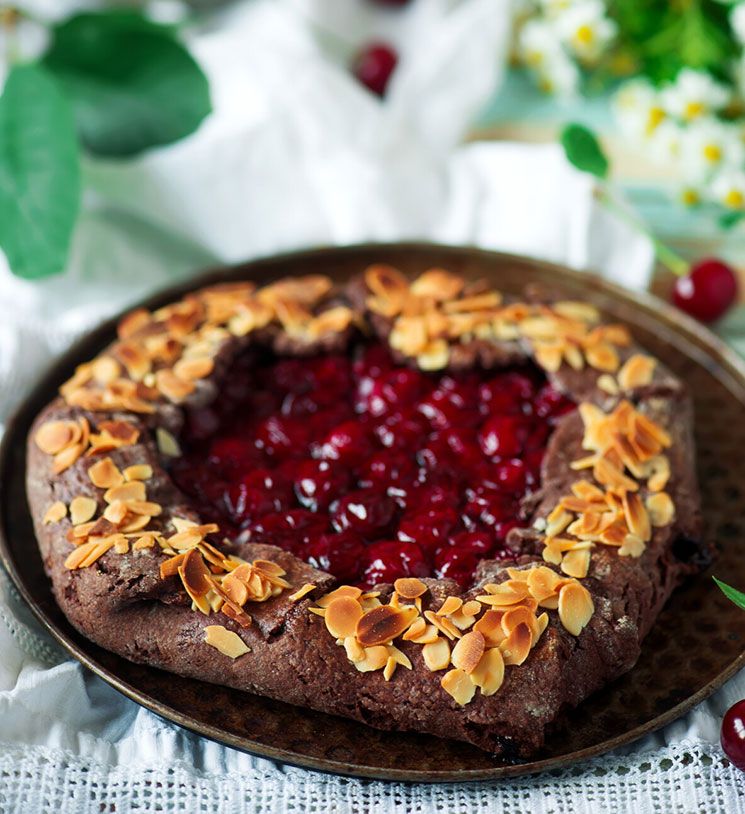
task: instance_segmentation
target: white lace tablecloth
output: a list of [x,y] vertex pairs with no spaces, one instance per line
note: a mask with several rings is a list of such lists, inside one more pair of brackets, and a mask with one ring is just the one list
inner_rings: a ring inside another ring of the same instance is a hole
[[[32,284],[12,278],[0,259],[0,423],[5,420],[46,364],[84,330],[152,290],[211,263],[240,260],[291,248],[377,240],[424,239],[505,249],[591,268],[635,288],[645,286],[651,266],[650,246],[596,208],[590,182],[570,169],[555,148],[493,143],[458,146],[468,123],[500,77],[504,60],[508,5],[490,0],[417,0],[402,17],[376,13],[364,0],[256,0],[211,18],[190,36],[195,51],[211,77],[215,113],[194,137],[132,163],[86,166],[89,192],[66,275]],[[680,721],[620,752],[559,772],[515,781],[437,786],[393,784],[341,778],[280,766],[195,737],[138,707],[70,660],[39,628],[0,571],[0,814],[90,814],[164,811],[190,814],[302,812],[599,812],[745,812],[745,777],[724,760],[718,744],[718,725],[725,708],[745,694],[742,674]],[[384,105],[369,96],[345,74],[339,41],[358,42],[369,25],[399,45],[404,57]],[[45,0],[28,0],[39,11]]]

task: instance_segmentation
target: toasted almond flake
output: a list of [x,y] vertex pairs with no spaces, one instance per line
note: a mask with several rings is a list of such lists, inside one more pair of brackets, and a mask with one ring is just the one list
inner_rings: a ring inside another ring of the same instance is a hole
[[397,663],[395,659],[391,656],[389,656],[385,665],[383,672],[384,677],[385,681],[389,681],[393,675],[397,667]]
[[647,355],[641,354],[634,354],[627,360],[618,372],[618,384],[625,390],[645,386],[651,383],[656,365],[656,360]]
[[399,596],[405,599],[414,599],[424,594],[428,590],[426,584],[417,578],[412,577],[410,578],[399,578],[394,583],[394,589]]
[[463,601],[460,597],[450,596],[445,599],[445,600],[437,612],[438,616],[447,616],[459,610],[463,606]]
[[152,501],[134,500],[130,500],[126,502],[127,509],[130,513],[140,515],[157,516],[162,513],[162,507],[158,504]]
[[607,373],[604,373],[599,376],[597,380],[597,387],[602,391],[610,395],[617,395],[620,391],[619,384],[613,376]]
[[180,457],[182,454],[180,446],[174,436],[167,430],[159,426],[156,430],[156,441],[160,453],[168,457]]
[[462,605],[460,612],[465,616],[472,616],[476,615],[480,612],[481,608],[481,604],[476,600],[469,600]]
[[428,610],[424,612],[424,617],[449,639],[457,639],[461,637],[461,631],[446,617],[442,617],[432,611]]
[[673,501],[667,493],[663,492],[659,492],[652,495],[648,496],[645,502],[651,524],[655,527],[659,527],[667,525],[671,523],[675,516],[675,507]]
[[[358,601],[350,597],[341,596],[333,600],[326,608],[325,623],[328,630],[334,638],[343,639],[355,635],[358,623],[363,615],[363,610]],[[365,644],[358,635],[361,644]],[[369,644],[375,644],[381,642],[369,642]]]
[[282,577],[288,572],[277,563],[264,559],[257,559],[253,561],[253,566],[267,576],[272,577]]
[[187,591],[192,598],[196,597],[203,597],[213,586],[213,582],[209,571],[205,564],[201,555],[197,550],[193,549],[188,551],[178,568],[178,572]]
[[573,635],[578,636],[589,621],[594,611],[594,605],[590,592],[577,582],[572,581],[563,585],[560,590],[558,608],[560,620],[565,629]]
[[527,573],[527,585],[532,596],[539,602],[553,595],[557,592],[562,580],[552,569],[544,566],[537,566],[530,569]]
[[207,625],[204,629],[205,635],[204,639],[206,643],[228,657],[235,659],[251,651],[245,643],[235,632],[229,630],[221,625]]
[[670,478],[670,467],[668,458],[662,455],[658,455],[646,462],[644,466],[644,477],[648,477],[647,484],[650,491],[657,492],[664,490]]
[[213,359],[207,356],[201,356],[193,358],[182,358],[173,366],[173,372],[179,380],[190,381],[201,379],[210,375],[214,368],[214,363]]
[[575,550],[567,552],[562,559],[560,566],[563,573],[576,578],[582,578],[586,577],[589,570],[590,560],[590,550]]
[[92,483],[97,487],[106,489],[123,484],[123,476],[110,457],[106,457],[88,468],[88,475]]
[[564,509],[569,507],[566,507],[563,502],[548,516],[545,532],[546,537],[555,537],[563,532],[573,520],[573,515]]
[[456,668],[447,672],[443,677],[441,681],[441,685],[450,696],[460,705],[466,705],[471,701],[476,691],[476,687],[471,681],[468,675],[462,670]]
[[144,534],[137,539],[132,545],[132,550],[141,550],[154,547],[155,543],[155,536],[152,534]]
[[411,294],[440,302],[445,302],[453,300],[460,294],[464,286],[464,280],[462,276],[441,268],[432,268],[423,272],[411,283],[410,290]]
[[643,540],[634,534],[626,534],[618,550],[618,555],[623,556],[640,557],[646,548]]
[[353,586],[343,585],[319,598],[316,603],[320,608],[325,608],[335,599],[343,596],[358,599],[363,595],[361,589]]
[[153,475],[152,467],[148,464],[137,464],[126,467],[122,472],[126,482],[137,481],[142,481],[149,480]]
[[510,633],[499,646],[502,653],[505,665],[520,665],[525,661],[529,653],[533,643],[533,634],[529,625],[523,622],[514,627]]
[[71,570],[86,567],[94,562],[110,548],[113,546],[114,542],[110,537],[103,540],[94,540],[80,545],[67,557],[64,563],[65,568]]
[[145,484],[140,481],[131,481],[128,483],[121,483],[117,486],[113,486],[105,491],[103,498],[107,503],[113,503],[118,500],[127,503],[130,501],[143,501],[147,496],[145,489]]
[[504,612],[500,610],[488,609],[474,626],[474,631],[481,633],[485,641],[485,647],[497,647],[505,637],[501,622]]
[[403,635],[402,638],[405,640],[414,640],[425,632],[427,625],[423,617],[416,617],[412,623]]
[[482,695],[487,696],[493,695],[498,691],[502,684],[504,679],[504,660],[501,652],[498,647],[493,647],[486,650],[475,669],[470,674],[470,679],[474,685],[480,688]]
[[102,385],[106,385],[118,379],[121,375],[122,370],[120,364],[113,358],[109,356],[100,356],[92,362],[92,375],[96,382]]
[[97,509],[97,501],[91,497],[85,496],[77,496],[71,501],[69,509],[71,522],[75,525],[85,523],[92,519]]
[[305,583],[302,587],[292,594],[288,596],[289,601],[294,602],[298,601],[316,589],[316,585],[311,583]]
[[46,525],[47,524],[56,523],[62,520],[67,514],[67,508],[64,502],[60,501],[56,501],[50,505],[45,514],[42,522]]
[[450,648],[446,639],[438,637],[435,641],[425,644],[422,650],[422,654],[425,664],[429,670],[433,672],[448,668],[450,661]]
[[351,662],[359,662],[365,660],[365,650],[359,643],[354,636],[349,636],[344,639],[344,645],[347,657]]
[[447,366],[450,356],[450,347],[447,341],[443,339],[437,339],[428,343],[424,350],[416,356],[417,363],[421,370],[426,371],[432,371],[441,370]]
[[[410,640],[417,644],[425,645],[436,641],[440,632],[436,626],[431,624],[425,624],[423,631],[418,635]],[[406,639],[406,636],[402,637]]]
[[512,632],[518,625],[523,624],[527,625],[533,635],[537,634],[537,622],[535,614],[530,608],[523,605],[511,608],[502,615],[501,625],[505,638],[509,637]]
[[361,672],[375,671],[384,668],[389,658],[388,650],[383,644],[364,648],[365,658],[354,663],[355,668]]
[[59,474],[67,469],[71,466],[81,457],[85,450],[85,445],[81,443],[77,443],[64,449],[53,457],[53,461],[52,470],[53,474]]
[[326,612],[326,608],[313,607],[309,607],[308,610],[309,612],[321,617],[325,617]]
[[63,421],[48,421],[41,425],[35,434],[34,439],[36,444],[42,452],[51,455],[55,455],[71,444],[75,442],[74,430],[71,422]]
[[451,655],[451,659],[453,666],[462,670],[467,674],[471,673],[479,663],[484,652],[485,646],[485,639],[481,632],[474,630],[464,635],[455,645]]
[[389,605],[382,605],[367,612],[359,618],[356,627],[356,637],[363,646],[369,647],[389,642],[404,632],[418,614],[417,608],[405,607],[398,609],[393,608]]
[[122,555],[129,553],[130,546],[129,541],[125,538],[117,541],[114,545],[114,549],[117,554]]

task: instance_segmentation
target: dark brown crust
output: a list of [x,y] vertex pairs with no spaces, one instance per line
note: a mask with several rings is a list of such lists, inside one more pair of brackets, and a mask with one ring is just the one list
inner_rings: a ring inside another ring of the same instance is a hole
[[[413,670],[399,669],[388,683],[379,672],[360,674],[328,633],[321,618],[309,613],[310,597],[293,604],[285,593],[267,602],[250,606],[253,625],[245,630],[223,615],[207,617],[192,611],[176,579],[160,580],[161,554],[149,549],[122,557],[110,551],[89,568],[69,571],[63,564],[71,549],[65,537],[70,520],[44,526],[42,519],[51,502],[93,492],[86,470],[95,458],[82,458],[60,475],[52,477],[50,459],[32,440],[38,426],[51,419],[85,416],[95,424],[102,416],[71,407],[59,398],[38,416],[28,442],[27,492],[46,571],[50,577],[57,602],[74,625],[94,642],[131,660],[354,719],[384,729],[416,730],[471,742],[498,755],[527,758],[542,745],[547,728],[567,705],[573,705],[635,665],[642,641],[676,584],[699,567],[700,513],[693,458],[691,403],[683,386],[659,365],[652,383],[636,393],[623,394],[668,429],[674,441],[669,452],[672,475],[667,490],[678,509],[674,525],[657,529],[640,558],[619,557],[614,549],[601,545],[594,550],[589,575],[583,582],[592,594],[596,612],[578,638],[568,634],[551,611],[549,626],[523,665],[508,668],[502,688],[491,698],[477,693],[472,702],[461,707],[440,687],[441,674],[426,670],[420,645],[396,642],[413,663]],[[151,463],[155,474],[148,484],[148,497],[165,507],[159,523],[165,528],[171,516],[196,517],[163,468],[153,438],[155,425],[178,431],[181,410],[170,405],[153,416],[118,414],[142,429],[139,443],[107,453],[121,469],[133,463]],[[576,412],[562,420],[551,441],[544,463],[542,492],[532,501],[531,517],[544,517],[580,475],[567,465],[581,455],[582,423]],[[235,553],[247,559],[268,558],[283,566],[294,589],[309,581],[318,586],[315,597],[332,587],[335,580],[281,550],[257,544],[236,546]],[[462,368],[479,363],[495,367],[527,358],[527,349],[518,342],[474,341],[457,347],[450,364]],[[596,388],[597,372],[587,367],[579,373],[564,366],[549,378],[578,401],[593,401],[607,410],[618,400]],[[229,341],[223,348],[212,379],[222,377],[233,356],[250,341],[266,341],[285,354],[298,354],[322,349],[293,341],[281,332],[270,331],[247,340]],[[251,649],[251,653],[232,662],[204,642],[204,626],[218,623],[237,633]],[[483,561],[468,596],[482,593],[479,586],[508,577],[501,564]],[[438,608],[445,596],[460,593],[454,583],[431,580],[424,607]],[[517,533],[527,562],[541,559],[535,533],[530,528]],[[374,318],[367,322],[382,338],[390,330],[384,319]],[[694,543],[684,560],[675,556],[675,545],[682,540]],[[349,288],[349,301],[360,306],[359,283]],[[208,383],[198,393],[206,400],[217,390]],[[344,346],[349,335],[335,336],[333,346]],[[639,349],[624,349],[624,358]]]

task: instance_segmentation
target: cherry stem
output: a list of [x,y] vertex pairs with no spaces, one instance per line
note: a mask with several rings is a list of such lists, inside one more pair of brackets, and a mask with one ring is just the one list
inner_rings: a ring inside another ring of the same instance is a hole
[[688,261],[657,238],[638,217],[628,211],[613,195],[607,186],[597,188],[596,198],[610,211],[634,230],[648,237],[652,243],[658,260],[677,276],[681,277],[689,274],[691,266]]

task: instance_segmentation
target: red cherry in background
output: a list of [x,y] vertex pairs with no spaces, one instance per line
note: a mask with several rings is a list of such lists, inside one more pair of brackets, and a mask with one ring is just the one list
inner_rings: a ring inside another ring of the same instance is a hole
[[375,94],[382,97],[385,93],[389,81],[398,60],[398,56],[392,47],[384,43],[374,42],[362,48],[355,57],[352,67],[353,73],[359,81]]
[[740,769],[745,772],[745,698],[732,706],[726,713],[722,721],[720,737],[722,747],[725,753],[732,763]]
[[678,308],[704,323],[712,322],[720,318],[736,301],[738,294],[738,279],[732,268],[721,260],[714,258],[706,258],[692,265],[688,273],[676,279],[673,290],[673,302]]

